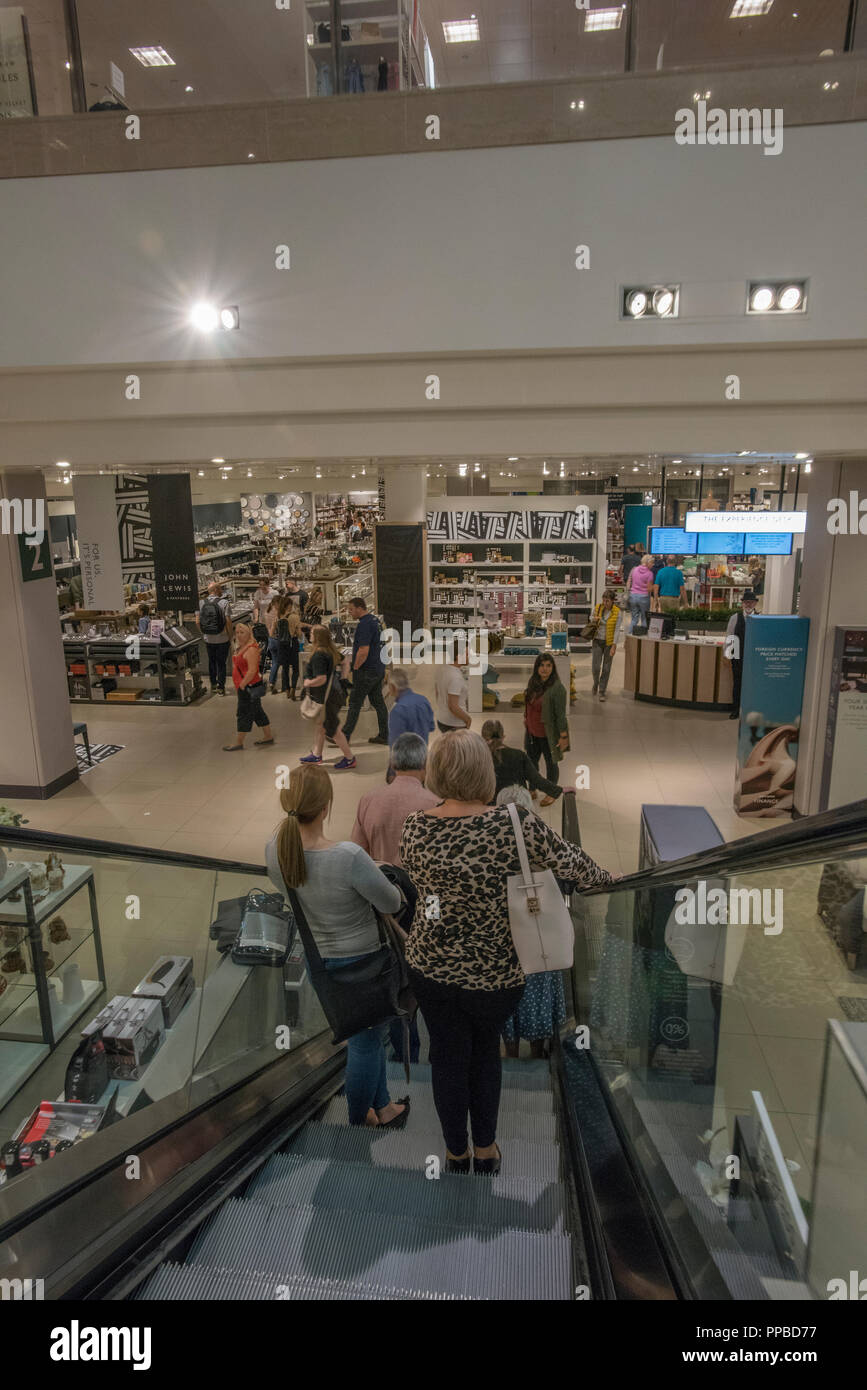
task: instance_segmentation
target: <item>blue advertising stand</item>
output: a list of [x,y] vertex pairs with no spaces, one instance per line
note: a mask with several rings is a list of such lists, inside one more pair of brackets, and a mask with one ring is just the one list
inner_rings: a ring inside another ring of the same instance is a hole
[[755,615],[746,621],[734,806],[740,815],[756,818],[792,814],[798,744],[809,635],[809,618],[784,615]]

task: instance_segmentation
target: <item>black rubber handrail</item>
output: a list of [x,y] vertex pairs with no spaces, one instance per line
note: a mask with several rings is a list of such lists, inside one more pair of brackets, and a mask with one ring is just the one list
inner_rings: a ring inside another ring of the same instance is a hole
[[152,863],[169,864],[215,871],[248,873],[260,875],[268,874],[265,865],[253,865],[231,860],[221,860],[203,856],[68,835],[25,829],[21,827],[0,827],[0,848],[11,846],[22,848],[46,847],[50,849],[114,859],[134,859]]
[[656,888],[682,884],[698,878],[723,877],[754,872],[767,868],[783,868],[803,862],[807,850],[810,859],[839,857],[849,852],[867,849],[867,798],[843,807],[800,818],[789,824],[721,845],[623,877],[613,886],[601,886],[582,890],[581,896]]

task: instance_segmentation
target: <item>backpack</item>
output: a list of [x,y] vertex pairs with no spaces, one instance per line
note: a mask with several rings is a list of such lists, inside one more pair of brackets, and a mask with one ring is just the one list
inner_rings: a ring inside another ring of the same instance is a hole
[[217,635],[225,629],[225,613],[221,604],[218,600],[209,597],[204,600],[200,612],[200,630],[207,635]]

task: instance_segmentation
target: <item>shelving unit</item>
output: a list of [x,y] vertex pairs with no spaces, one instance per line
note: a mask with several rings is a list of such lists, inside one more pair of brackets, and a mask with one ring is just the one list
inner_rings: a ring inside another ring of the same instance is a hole
[[[349,38],[342,37],[340,47],[344,64],[356,59],[364,76],[364,94],[377,91],[377,62],[383,57],[389,64],[389,90],[404,90],[425,85],[424,66],[425,33],[420,21],[414,38],[412,31],[412,0],[341,0],[340,9],[341,30],[349,29]],[[334,95],[333,75],[330,71],[332,49],[330,39],[331,7],[327,0],[307,0],[305,7],[304,39],[306,48],[307,96]],[[378,34],[365,32],[363,26],[380,28]],[[319,68],[328,69],[329,77],[325,79]],[[328,38],[321,28],[328,25]],[[395,72],[397,81],[391,85]]]
[[[199,669],[201,662],[200,640],[196,639],[171,647],[156,640],[140,638],[138,660],[127,656],[128,645],[132,639],[126,637],[86,639],[79,641],[63,640],[70,701],[76,703],[121,704],[173,706],[191,705],[205,693]],[[134,698],[109,700],[105,695],[95,693],[103,675],[117,681],[117,691],[143,692]]]

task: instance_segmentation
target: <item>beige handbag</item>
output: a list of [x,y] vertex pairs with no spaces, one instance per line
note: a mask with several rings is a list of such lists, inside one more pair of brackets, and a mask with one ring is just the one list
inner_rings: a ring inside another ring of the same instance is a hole
[[335,672],[333,667],[326,687],[324,700],[320,703],[314,700],[309,693],[304,696],[299,706],[302,717],[311,722],[317,724],[321,722],[324,718],[325,709],[331,689]]
[[508,806],[517,844],[521,873],[507,877],[507,894],[510,928],[517,956],[525,976],[571,968],[574,957],[574,928],[571,916],[551,869],[531,869],[529,862],[520,819],[515,805],[511,802]]

